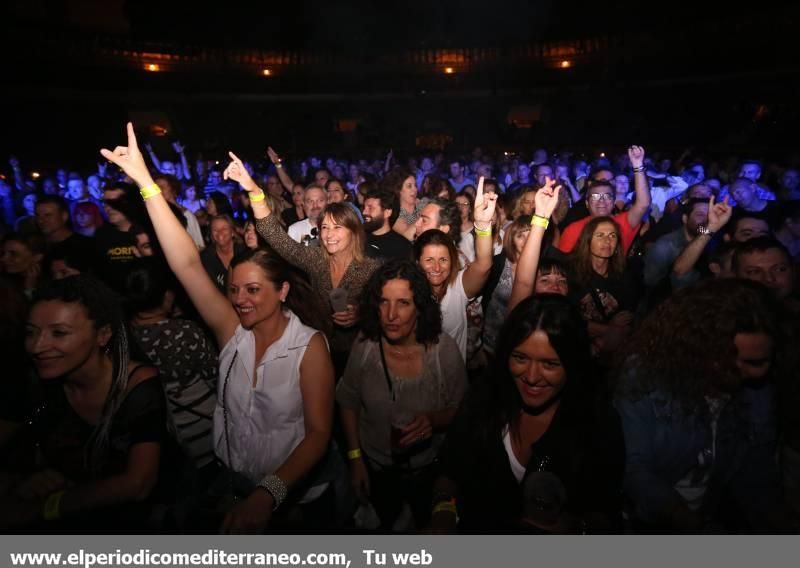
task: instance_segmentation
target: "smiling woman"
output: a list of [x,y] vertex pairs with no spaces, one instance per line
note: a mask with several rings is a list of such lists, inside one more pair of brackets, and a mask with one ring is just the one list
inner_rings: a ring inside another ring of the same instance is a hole
[[619,531],[620,525],[623,444],[618,420],[608,405],[595,403],[588,335],[579,312],[561,295],[544,295],[525,299],[510,313],[498,339],[494,370],[472,388],[453,424],[440,456],[440,475],[434,493],[437,497],[432,520],[435,530],[448,531],[458,526],[461,532],[551,532],[562,533]]
[[[286,522],[289,517],[320,526],[327,521],[318,509],[313,519],[305,515],[306,506],[328,493],[331,467],[317,468],[315,477],[308,474],[327,456],[336,456],[330,450],[333,404],[333,372],[325,338],[314,327],[309,315],[316,311],[285,263],[259,250],[251,250],[232,262],[229,297],[225,297],[206,274],[194,243],[170,209],[159,188],[154,183],[137,144],[133,126],[128,123],[128,146],[100,152],[121,168],[139,185],[149,215],[169,265],[221,346],[217,403],[214,415],[214,439],[216,456],[229,468],[225,480],[240,500],[225,516],[221,528],[225,532],[262,532],[273,519],[273,511],[280,508],[275,520]],[[262,192],[254,205],[265,200]]]
[[[157,372],[129,339],[120,304],[112,292],[98,282],[86,276],[76,276],[52,282],[36,293],[27,323],[25,347],[41,380],[62,387],[45,389],[45,398],[29,423],[34,427],[21,430],[23,440],[18,447],[30,449],[30,454],[15,457],[13,466],[26,475],[15,488],[14,497],[6,496],[0,507],[0,526],[26,525],[65,518],[65,527],[57,530],[144,532],[155,528],[146,524],[151,508],[159,497],[175,489],[165,487],[169,472],[179,471],[176,449],[167,435],[167,422],[163,391]],[[44,459],[45,470],[37,463]]]

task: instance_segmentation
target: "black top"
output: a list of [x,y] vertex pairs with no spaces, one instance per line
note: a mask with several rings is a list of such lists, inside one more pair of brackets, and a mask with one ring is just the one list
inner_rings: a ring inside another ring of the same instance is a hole
[[301,220],[297,214],[294,205],[288,207],[281,212],[281,218],[286,227],[288,227],[297,222]]
[[124,232],[109,224],[105,224],[96,230],[94,239],[98,256],[98,275],[110,286],[119,292],[124,291],[126,275],[136,259],[134,252],[136,248],[136,240],[133,232]]
[[94,426],[81,419],[69,404],[60,384],[47,384],[43,400],[13,446],[18,457],[11,462],[14,468],[28,474],[43,468],[57,470],[73,484],[78,485],[120,474],[126,470],[129,450],[137,444],[151,442],[160,443],[159,477],[156,487],[145,501],[120,504],[90,511],[65,518],[63,524],[59,524],[58,532],[78,532],[88,530],[104,532],[113,531],[140,532],[148,530],[144,523],[153,504],[170,502],[176,489],[175,476],[180,472],[182,457],[176,443],[168,434],[166,401],[160,378],[156,375],[134,386],[126,395],[112,421],[107,451],[96,472],[90,470],[87,454]]
[[508,533],[529,532],[522,523],[526,507],[523,489],[533,474],[545,473],[560,480],[566,495],[562,510],[570,514],[578,523],[574,528],[591,532],[617,532],[621,530],[622,486],[624,467],[624,445],[618,417],[608,405],[564,397],[547,432],[534,445],[531,459],[521,484],[514,475],[503,442],[503,431],[498,431],[487,436],[486,423],[488,391],[482,382],[474,385],[458,415],[450,427],[446,441],[439,454],[440,473],[453,480],[458,488],[457,505],[460,518],[459,531],[470,533]]
[[[227,296],[228,273],[228,269],[220,259],[216,252],[215,246],[213,243],[201,252],[201,261],[207,273],[221,292]],[[234,242],[234,258],[246,251],[246,247]]]
[[389,232],[378,236],[371,234],[367,235],[365,252],[368,257],[379,259],[395,259],[410,260],[412,256],[412,246],[410,241],[395,231],[391,230]]
[[580,284],[572,274],[569,279],[569,296],[577,305],[585,320],[598,323],[608,323],[610,319],[620,311],[634,311],[638,298],[638,289],[634,278],[628,270],[621,275],[606,277],[593,273],[588,283]]

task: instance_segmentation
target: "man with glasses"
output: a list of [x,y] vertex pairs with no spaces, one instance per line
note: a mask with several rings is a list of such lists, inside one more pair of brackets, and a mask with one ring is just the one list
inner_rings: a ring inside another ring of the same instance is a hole
[[626,256],[638,232],[642,219],[649,209],[651,202],[649,185],[644,165],[645,150],[639,146],[631,146],[628,150],[628,154],[634,174],[635,200],[628,211],[613,215],[615,198],[615,189],[612,181],[596,181],[589,186],[586,196],[586,204],[590,215],[568,225],[562,234],[558,247],[563,253],[569,253],[573,250],[584,227],[593,217],[610,216],[619,224],[621,232],[620,239]]

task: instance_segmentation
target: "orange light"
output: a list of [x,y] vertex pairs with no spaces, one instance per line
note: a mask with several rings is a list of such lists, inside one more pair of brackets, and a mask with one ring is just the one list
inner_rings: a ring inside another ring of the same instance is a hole
[[562,60],[560,63],[560,67],[563,68],[568,68],[572,66],[572,65],[571,61],[567,60]]
[[445,67],[444,69],[444,73],[447,74],[453,74],[454,72],[454,68],[450,67]]
[[37,172],[32,172],[31,175],[32,179],[38,179],[40,176],[41,175]]
[[265,76],[270,76],[272,75],[272,71],[269,69],[263,69],[262,74]]
[[155,64],[148,64],[145,68],[147,71],[156,72],[160,70],[160,69],[159,65]]

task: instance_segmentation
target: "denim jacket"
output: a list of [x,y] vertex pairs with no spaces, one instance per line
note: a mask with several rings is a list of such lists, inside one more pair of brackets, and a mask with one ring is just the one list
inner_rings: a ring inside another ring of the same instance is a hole
[[[655,391],[638,397],[619,396],[615,403],[621,418],[626,447],[625,490],[635,519],[658,526],[664,523],[667,513],[681,497],[674,488],[677,482],[698,465],[698,456],[704,453],[709,456],[712,445],[711,413],[705,406],[695,413],[688,413],[667,393]],[[745,531],[762,531],[768,528],[766,516],[779,501],[779,477],[775,459],[776,433],[773,387],[767,383],[755,388],[745,387],[733,396],[722,409],[717,425],[716,450],[703,503],[703,512],[718,521]]]

